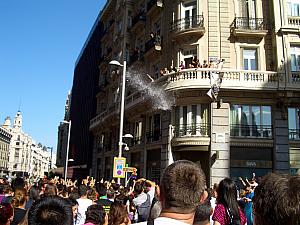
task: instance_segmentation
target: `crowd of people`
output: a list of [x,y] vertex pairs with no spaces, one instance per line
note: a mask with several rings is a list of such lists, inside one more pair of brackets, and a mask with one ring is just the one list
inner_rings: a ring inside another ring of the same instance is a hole
[[56,177],[52,179],[45,178],[38,181],[31,181],[21,178],[17,178],[9,182],[5,179],[0,179],[0,225],[18,224],[43,225],[125,225],[134,223],[144,225],[154,224],[175,225],[253,225],[281,225],[285,224],[294,225],[300,225],[300,176],[279,175],[271,173],[262,178],[260,182],[256,181],[255,176],[250,180],[239,178],[243,186],[239,191],[235,182],[230,178],[225,178],[211,188],[207,187],[204,174],[199,165],[187,160],[179,160],[168,166],[163,173],[159,184],[143,178],[137,179],[132,178],[123,186],[112,181],[97,181],[91,177],[82,180],[70,181],[65,181]]

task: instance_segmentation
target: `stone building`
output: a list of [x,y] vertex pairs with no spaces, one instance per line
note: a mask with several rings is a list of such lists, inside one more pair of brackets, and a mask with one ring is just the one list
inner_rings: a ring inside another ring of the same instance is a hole
[[183,0],[179,1],[167,0],[108,0],[95,23],[103,28],[98,38],[101,45],[100,59],[93,69],[98,69],[99,74],[95,116],[91,119],[89,129],[92,134],[93,148],[92,175],[97,177],[112,178],[113,158],[118,155],[121,68],[112,68],[109,64],[110,60],[126,61],[127,65],[124,134],[129,133],[133,135],[133,140],[123,138],[124,145],[129,146],[130,151],[122,151],[129,165],[138,168],[138,175],[158,180],[162,171],[173,160],[188,159],[199,163],[205,172],[209,185],[218,182],[225,176],[238,177],[251,177],[253,172],[260,177],[271,171],[290,173],[297,173],[300,168],[300,139],[299,134],[300,118],[300,70],[299,61],[300,57],[299,20],[299,2],[293,0],[271,1],[253,0],[249,1],[243,0]]
[[[2,127],[0,127],[0,177],[5,176],[3,175],[8,175],[8,162],[9,158],[8,157],[9,153],[9,149],[10,141],[12,137],[12,134],[6,129]],[[6,120],[7,122],[9,121],[7,120]]]

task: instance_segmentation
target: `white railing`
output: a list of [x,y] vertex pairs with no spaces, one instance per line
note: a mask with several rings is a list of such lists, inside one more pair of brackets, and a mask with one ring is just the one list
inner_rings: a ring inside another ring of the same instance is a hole
[[288,19],[288,24],[294,26],[300,26],[300,17],[293,17],[289,16]]
[[209,88],[213,82],[210,77],[216,77],[216,73],[221,79],[221,88],[236,89],[277,89],[281,79],[277,72],[267,71],[260,71],[238,70],[224,69],[220,70],[208,68],[198,68],[196,69],[186,69],[178,72],[174,72],[170,73],[165,76],[167,78],[160,78],[160,82],[163,80],[167,80],[166,90],[175,89],[180,89],[189,87],[192,88],[196,87]]

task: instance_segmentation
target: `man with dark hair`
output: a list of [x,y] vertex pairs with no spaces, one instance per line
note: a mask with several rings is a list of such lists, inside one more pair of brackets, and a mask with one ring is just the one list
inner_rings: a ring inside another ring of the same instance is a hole
[[[204,173],[198,165],[190,161],[184,160],[179,160],[168,166],[165,170],[161,178],[160,186],[157,191],[162,205],[162,210],[160,216],[154,220],[154,225],[192,225],[194,220],[195,211],[197,206],[204,202],[205,198],[205,186],[206,186]],[[147,222],[139,223],[140,224],[147,225]]]
[[210,201],[210,198],[207,198],[204,203],[198,206],[197,206],[195,214],[194,221],[193,225],[210,225],[210,217],[212,213],[212,209]]
[[294,225],[300,225],[300,175],[293,176],[287,175],[281,175],[272,173],[267,175],[263,178],[261,183],[255,188],[255,194],[253,200],[253,204],[254,224],[259,225],[281,225],[285,224]]
[[109,213],[110,208],[112,203],[112,201],[108,199],[107,190],[106,186],[102,183],[98,183],[96,187],[99,195],[100,196],[98,200],[95,202],[99,205],[102,206],[105,212],[105,213]]
[[81,197],[77,199],[78,205],[78,212],[77,216],[76,225],[80,225],[85,223],[86,216],[86,212],[88,207],[93,204],[92,200],[88,199],[87,195],[88,187],[84,185],[80,185],[78,189],[78,192],[80,196]]
[[28,225],[73,225],[73,223],[72,208],[64,198],[57,196],[49,196],[40,199],[33,203],[33,204],[28,214]]

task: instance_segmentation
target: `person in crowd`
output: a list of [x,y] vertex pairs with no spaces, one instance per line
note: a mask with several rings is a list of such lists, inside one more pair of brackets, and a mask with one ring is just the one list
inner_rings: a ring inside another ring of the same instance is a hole
[[233,180],[229,178],[225,178],[219,183],[217,191],[217,204],[214,211],[213,218],[212,218],[214,221],[214,225],[227,225],[236,224],[245,225],[246,223],[246,218],[243,212],[239,207],[237,200],[237,191],[236,186]]
[[86,215],[85,214],[88,207],[93,204],[92,200],[88,199],[87,196],[88,187],[85,185],[80,185],[78,191],[80,196],[81,197],[77,199],[78,205],[78,212],[77,216],[76,225],[80,225],[84,224],[86,217]]
[[14,193],[12,187],[8,185],[7,184],[4,188],[4,197],[2,199],[1,203],[11,203],[13,199],[13,195]]
[[12,220],[13,220],[14,213],[12,205],[9,203],[1,203],[0,206],[0,225],[10,225]]
[[150,195],[144,192],[144,181],[138,181],[140,182],[136,182],[134,189],[135,196],[136,196],[133,200],[133,204],[134,204],[137,210],[138,214],[138,222],[142,222],[147,220],[150,213],[151,205]]
[[254,218],[254,225],[281,225],[285,224],[294,225],[299,225],[300,223],[300,175],[291,176],[289,175],[283,175],[271,173],[265,176],[262,180],[260,184],[255,188],[255,192],[253,200]]
[[105,183],[98,183],[96,186],[98,193],[100,197],[99,198],[96,202],[96,204],[97,204],[103,207],[103,208],[106,214],[107,213],[108,213],[110,209],[110,207],[112,203],[112,201],[110,201],[107,197],[107,189],[105,185],[103,184]]
[[56,185],[50,183],[46,185],[44,192],[44,196],[56,196],[57,194],[57,189]]
[[77,203],[76,199],[72,198],[69,197],[67,200],[67,201],[72,208],[73,222],[74,225],[76,224],[77,217],[78,211],[78,201]]
[[[200,204],[204,202],[205,198],[205,188],[206,184],[205,180],[205,176],[199,165],[187,160],[178,160],[172,164],[167,167],[162,175],[160,185],[158,190],[162,208],[162,212],[158,218],[154,220],[154,225],[184,225],[188,224],[192,225],[193,223],[196,207]],[[147,222],[139,223],[140,224],[147,225]]]
[[212,209],[210,201],[210,197],[208,197],[203,204],[198,205],[196,209],[195,214],[193,225],[210,225],[210,217],[212,213]]
[[25,188],[21,188],[19,185],[15,190],[13,200],[14,212],[14,216],[13,220],[11,224],[13,225],[17,225],[22,221],[25,216],[26,212],[25,206],[27,201],[27,195]]
[[86,214],[85,225],[107,225],[108,223],[108,219],[104,211],[102,206],[95,204],[94,205],[90,205],[87,209]]
[[38,188],[36,185],[34,185],[30,187],[29,192],[29,198],[25,206],[26,211],[27,210],[32,206],[33,202],[34,202],[40,198]]
[[207,60],[203,60],[203,63],[201,67],[204,68],[208,68],[210,66],[207,64]]
[[185,66],[183,61],[181,61],[179,67],[180,71],[181,70],[185,69]]
[[243,201],[245,202],[244,208],[244,212],[246,216],[247,220],[247,225],[253,225],[253,216],[252,209],[253,207],[252,200],[254,196],[254,192],[252,188],[249,186],[247,186],[245,190],[245,197],[243,197]]
[[107,191],[107,199],[111,201],[111,202],[115,202],[114,201],[116,195],[116,191],[118,191],[113,189],[114,188],[109,188]]
[[121,203],[117,202],[114,202],[111,206],[111,208],[109,212],[108,220],[108,224],[111,225],[126,225],[131,224],[131,221],[129,217],[128,216],[128,212],[125,205]]
[[70,205],[67,201],[67,200],[61,197],[57,196],[46,196],[34,202],[28,213],[28,225],[73,225],[73,216],[72,209]]
[[90,188],[87,193],[87,195],[88,199],[92,200],[94,202],[98,201],[97,200],[97,195],[98,195],[96,190],[93,186],[93,188]]

